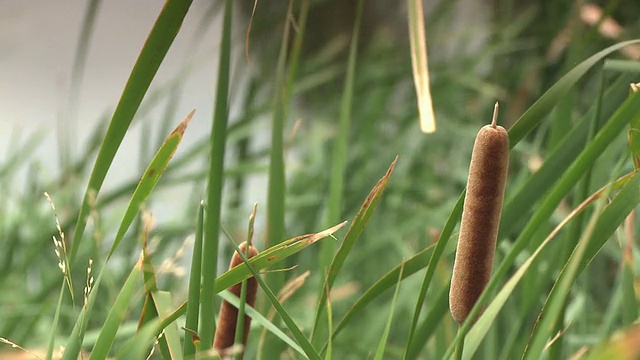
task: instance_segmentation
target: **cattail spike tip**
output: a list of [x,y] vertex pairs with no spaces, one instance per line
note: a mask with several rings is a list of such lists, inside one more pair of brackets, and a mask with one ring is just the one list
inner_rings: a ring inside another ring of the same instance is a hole
[[496,100],[494,107],[494,110],[492,120],[491,127],[495,129],[497,126],[497,122],[499,106],[499,104]]

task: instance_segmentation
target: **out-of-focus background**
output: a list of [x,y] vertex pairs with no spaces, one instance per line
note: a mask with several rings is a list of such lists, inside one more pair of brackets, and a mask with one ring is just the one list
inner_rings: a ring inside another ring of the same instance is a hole
[[[96,2],[94,22],[88,34],[83,26],[84,15],[91,9],[90,2],[67,3],[51,2],[36,5],[28,2],[4,0],[0,2],[0,106],[3,110],[0,116],[0,157],[5,159],[11,152],[10,146],[39,133],[39,143],[30,159],[38,166],[38,175],[50,180],[60,176],[62,157],[81,151],[98,125],[109,118],[121,94],[132,67],[162,5],[152,1],[132,3],[120,0]],[[195,2],[152,85],[152,89],[167,87],[178,80],[183,93],[172,109],[175,115],[174,123],[192,109],[197,109],[196,116],[185,139],[187,145],[210,130],[219,37],[220,18],[210,2]],[[439,29],[443,37],[433,42],[432,56],[436,59],[450,58],[461,50],[466,56],[476,51],[489,39],[491,10],[485,5],[470,1],[458,1],[450,15],[454,26]],[[322,50],[342,53],[338,58],[343,60],[355,13],[355,1],[320,4],[312,15],[307,47],[310,57]],[[366,7],[363,33],[365,46],[386,42],[397,42],[397,47],[406,49],[408,42],[406,31],[406,4],[381,1],[374,1]],[[154,104],[133,127],[125,139],[104,187],[111,190],[124,180],[133,180],[138,175],[132,172],[131,164],[139,162],[140,140],[143,120],[153,127],[165,113],[163,106]],[[280,27],[272,28],[276,18],[286,12],[286,4],[260,4],[256,17],[258,26],[262,23],[273,31],[258,28],[253,32],[250,50],[256,63],[266,56],[273,56],[272,50],[278,48]],[[248,73],[265,70],[258,65],[250,65],[244,55],[244,40],[253,1],[238,2],[237,23],[234,36],[235,88],[240,91],[245,88]],[[77,58],[78,44],[83,35],[90,36],[86,57]],[[251,194],[260,203],[265,199],[259,191]],[[333,74],[332,92],[339,83],[338,74]],[[268,134],[255,134],[257,141],[267,140]],[[437,10],[438,6],[428,3],[425,11]],[[73,73],[79,62],[84,65],[79,73]],[[401,76],[409,80],[411,74],[404,72]],[[397,53],[393,55],[408,58],[408,54]],[[490,64],[484,59],[484,73]]]
[[[75,155],[81,151],[96,127],[110,117],[121,94],[142,46],[162,6],[162,2],[150,1],[132,3],[125,1],[103,1],[97,6],[84,68],[76,88],[72,86],[74,65],[78,44],[83,33],[83,19],[90,2],[49,2],[37,4],[19,1],[1,1],[0,7],[0,106],[3,110],[0,119],[1,156],[5,158],[11,152],[10,145],[35,133],[43,134],[42,141],[31,159],[37,163],[40,170],[39,175],[50,180],[58,176],[61,168],[60,151],[69,151]],[[155,89],[165,86],[179,77],[188,99],[177,104],[174,125],[192,109],[197,109],[197,116],[185,141],[191,144],[197,135],[208,131],[213,107],[211,103],[215,81],[219,31],[219,16],[210,16],[200,43],[196,46],[189,45],[200,20],[209,6],[208,2],[196,2],[180,33],[153,83]],[[142,122],[157,123],[162,116],[162,108],[156,105],[134,124],[131,132],[124,141],[105,186],[112,188],[126,179],[130,180],[140,175],[133,172],[132,164],[138,164]],[[187,76],[180,75],[192,63]]]
[[[569,69],[604,47],[640,36],[640,2],[587,1],[469,0],[425,2],[425,18],[433,103],[438,129],[434,136],[420,133],[410,58],[406,1],[365,0],[358,51],[345,171],[341,219],[350,219],[397,154],[400,160],[373,221],[364,232],[366,251],[352,256],[338,285],[344,292],[335,298],[336,313],[344,312],[352,299],[394,265],[434,242],[466,183],[470,153],[478,128],[490,121],[494,102],[500,101],[500,123],[508,127]],[[142,47],[162,7],[163,1],[131,1],[39,2],[0,0],[0,246],[9,250],[0,253],[0,293],[15,289],[17,295],[4,297],[0,314],[16,314],[0,325],[0,335],[28,345],[42,345],[54,306],[44,301],[58,295],[48,287],[56,261],[50,239],[56,232],[52,212],[42,192],[51,193],[64,231],[71,233],[91,168],[108,123]],[[133,188],[162,141],[190,110],[197,110],[172,163],[148,202],[148,210],[156,216],[152,237],[158,262],[168,259],[162,286],[177,290],[175,300],[184,299],[187,258],[179,251],[194,232],[196,210],[204,194],[219,53],[222,2],[195,1],[145,98],[107,176],[87,233],[102,250],[111,240]],[[312,1],[290,111],[284,125],[286,177],[286,233],[288,237],[326,229],[327,196],[331,174],[333,144],[340,131],[338,122],[357,1]],[[229,132],[222,219],[235,236],[243,238],[252,204],[259,203],[256,242],[263,246],[275,70],[285,22],[289,20],[295,33],[296,20],[285,17],[288,1],[259,1],[247,36],[254,1],[234,1]],[[508,194],[540,166],[541,160],[569,130],[557,124],[574,124],[594,102],[600,80],[596,77],[584,81],[551,116],[568,120],[563,122],[547,121],[513,149]],[[142,223],[138,221],[121,253],[110,263],[116,280],[136,262]],[[352,350],[361,358],[371,346],[379,324],[341,336],[337,348],[363,343]],[[398,301],[398,316],[410,317],[416,296],[401,296],[420,286],[420,278],[409,278]],[[631,46],[615,53],[617,59],[640,60],[640,48]],[[317,264],[317,251],[297,257],[303,271]],[[302,305],[291,311],[304,321],[310,316]],[[390,301],[388,296],[368,310],[370,315]],[[68,329],[76,318],[65,316],[60,328]],[[118,280],[110,282],[109,295],[117,293]],[[304,297],[298,303],[307,305],[314,300]],[[402,340],[407,328],[395,335]],[[439,281],[449,278],[444,269]]]

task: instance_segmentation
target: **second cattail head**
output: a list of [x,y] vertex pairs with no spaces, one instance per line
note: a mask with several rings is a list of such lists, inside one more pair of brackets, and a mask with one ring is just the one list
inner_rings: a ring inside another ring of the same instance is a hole
[[[234,345],[238,314],[238,308],[223,300],[220,310],[214,341],[213,348],[219,352],[223,357],[225,349],[229,349]],[[246,296],[245,300],[247,304],[253,307],[256,301],[258,284],[254,277],[251,277],[246,280],[247,284]],[[244,315],[244,324],[243,345],[246,346],[251,320],[250,316]],[[230,262],[229,270],[243,263],[241,256],[235,251]],[[242,282],[227,288],[230,292],[239,297],[241,293]],[[249,245],[247,258],[250,258],[258,254],[258,250],[253,245]],[[243,242],[239,246],[240,251],[247,255],[247,242]]]

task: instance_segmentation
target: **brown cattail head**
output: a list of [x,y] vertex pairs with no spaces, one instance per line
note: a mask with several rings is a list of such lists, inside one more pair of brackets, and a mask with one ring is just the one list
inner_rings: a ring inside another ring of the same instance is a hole
[[507,131],[502,127],[496,125],[498,104],[496,102],[492,124],[481,128],[475,140],[470,166],[467,187],[462,216],[450,292],[450,310],[453,317],[460,324],[464,322],[490,279],[506,182],[509,158],[509,143]]
[[[220,310],[213,347],[219,352],[221,356],[224,356],[224,350],[230,348],[234,344],[236,329],[236,324],[238,316],[238,308],[223,300]],[[258,284],[254,277],[247,278],[246,304],[254,307],[256,299]],[[249,316],[245,315],[244,320],[244,326],[243,345],[246,346],[251,320]],[[235,251],[231,260],[229,270],[243,263],[242,258]],[[228,288],[230,292],[239,297],[240,297],[242,284],[238,283]],[[254,246],[249,245],[248,259],[258,254],[257,250]],[[246,249],[248,243],[244,242],[239,245],[239,249],[245,254],[247,254]]]

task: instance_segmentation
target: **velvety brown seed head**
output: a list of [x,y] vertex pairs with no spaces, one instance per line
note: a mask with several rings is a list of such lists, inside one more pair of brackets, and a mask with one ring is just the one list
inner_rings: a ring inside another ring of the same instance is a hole
[[[236,331],[236,325],[238,314],[238,308],[223,300],[220,310],[218,322],[215,335],[213,347],[223,356],[224,349],[230,348],[233,345]],[[254,277],[250,277],[247,280],[246,304],[254,307],[257,294],[258,283]],[[251,322],[251,318],[245,315],[244,326],[243,345],[246,345]],[[230,264],[229,270],[243,263],[242,258],[234,251]],[[229,291],[240,298],[242,284],[238,283],[228,288]],[[257,250],[252,244],[249,248],[248,259],[258,254]],[[244,242],[239,245],[240,250],[246,254],[247,243]]]
[[509,143],[507,131],[502,127],[496,125],[497,103],[492,124],[481,128],[475,140],[469,172],[466,195],[464,205],[450,291],[450,310],[453,317],[460,324],[464,322],[489,280],[491,275],[494,255],[506,182],[509,158]]

